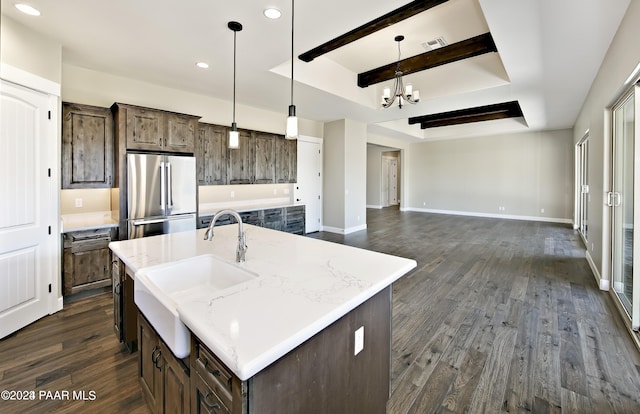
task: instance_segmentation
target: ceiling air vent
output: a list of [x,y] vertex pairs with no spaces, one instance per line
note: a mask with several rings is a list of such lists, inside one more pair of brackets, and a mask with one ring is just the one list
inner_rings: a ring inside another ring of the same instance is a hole
[[437,49],[446,46],[447,44],[443,37],[440,36],[435,39],[424,42],[421,44],[426,51],[429,51]]

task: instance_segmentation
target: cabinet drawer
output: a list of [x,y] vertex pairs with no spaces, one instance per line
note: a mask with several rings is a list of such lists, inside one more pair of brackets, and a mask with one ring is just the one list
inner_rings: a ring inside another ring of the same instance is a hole
[[207,350],[203,345],[198,343],[196,347],[195,371],[200,374],[207,384],[220,399],[226,407],[231,407],[232,399],[232,392],[233,376],[230,371]]
[[192,404],[192,412],[199,413],[208,413],[231,414],[230,408],[226,406],[218,394],[216,394],[202,378],[200,374],[196,373],[191,377],[193,399]]

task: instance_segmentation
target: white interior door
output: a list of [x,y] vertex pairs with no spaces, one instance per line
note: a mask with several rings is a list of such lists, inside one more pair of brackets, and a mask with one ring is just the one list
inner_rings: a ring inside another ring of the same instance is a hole
[[389,206],[389,163],[389,159],[385,157],[382,158],[381,179],[381,196],[382,206],[385,207]]
[[389,186],[389,205],[397,205],[398,203],[397,199],[398,193],[397,189],[398,185],[397,170],[397,159],[391,159],[389,163],[389,173],[388,177],[389,183],[388,188]]
[[295,186],[294,196],[296,203],[301,203],[305,204],[305,233],[320,231],[322,223],[322,188],[323,184],[322,175],[322,145],[319,139],[300,137],[297,143],[297,182]]
[[52,282],[59,272],[59,235],[55,223],[58,219],[57,181],[51,178],[56,165],[58,149],[56,138],[55,115],[50,120],[51,96],[0,79],[0,339],[49,313],[53,303],[51,299],[57,292],[50,292]]

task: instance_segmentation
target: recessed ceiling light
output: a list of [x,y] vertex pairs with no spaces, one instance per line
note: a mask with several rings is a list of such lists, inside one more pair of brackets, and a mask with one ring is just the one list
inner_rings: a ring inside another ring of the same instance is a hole
[[196,66],[203,69],[206,69],[210,66],[205,62],[198,62],[197,61]]
[[280,18],[282,14],[281,11],[275,8],[266,8],[263,13],[266,17],[270,19],[276,19]]
[[26,14],[33,16],[38,16],[40,15],[40,11],[29,5],[19,3],[14,6],[18,9],[18,10]]

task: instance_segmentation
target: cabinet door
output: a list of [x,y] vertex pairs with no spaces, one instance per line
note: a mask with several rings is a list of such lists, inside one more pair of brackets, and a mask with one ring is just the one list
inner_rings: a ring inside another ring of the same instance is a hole
[[272,209],[265,209],[263,212],[263,227],[275,230],[283,230],[283,208],[274,208]]
[[162,413],[167,413],[188,414],[190,411],[190,380],[189,373],[171,352],[165,344],[161,342],[161,352],[163,363],[163,394]]
[[140,313],[138,313],[138,345],[139,349],[138,362],[138,366],[139,382],[144,396],[152,410],[156,414],[162,406],[162,370],[163,368],[161,358],[160,340],[156,333]]
[[297,140],[287,140],[282,137],[280,135],[276,141],[276,181],[279,183],[293,183],[297,181]]
[[252,183],[253,174],[254,152],[253,140],[249,131],[243,130],[239,130],[239,149],[227,149],[227,158],[228,162],[227,166],[228,184],[248,184]]
[[113,117],[110,109],[69,103],[63,103],[62,148],[62,189],[83,188],[107,188],[113,186],[114,146],[113,123]]
[[197,119],[190,116],[171,113],[164,114],[166,123],[166,130],[164,133],[164,150],[167,151],[185,153],[192,153],[194,152],[197,127]]
[[163,149],[163,143],[165,130],[164,125],[164,113],[154,110],[136,107],[126,107],[126,135],[127,149],[158,151]]
[[269,184],[275,182],[275,154],[276,136],[273,134],[269,134],[258,132],[253,134],[253,139],[255,148],[254,175],[253,183],[258,184]]
[[198,167],[198,182],[202,185],[224,185],[227,183],[226,178],[227,164],[226,160],[227,148],[227,128],[221,126],[201,123],[199,126],[199,136],[196,154]]

